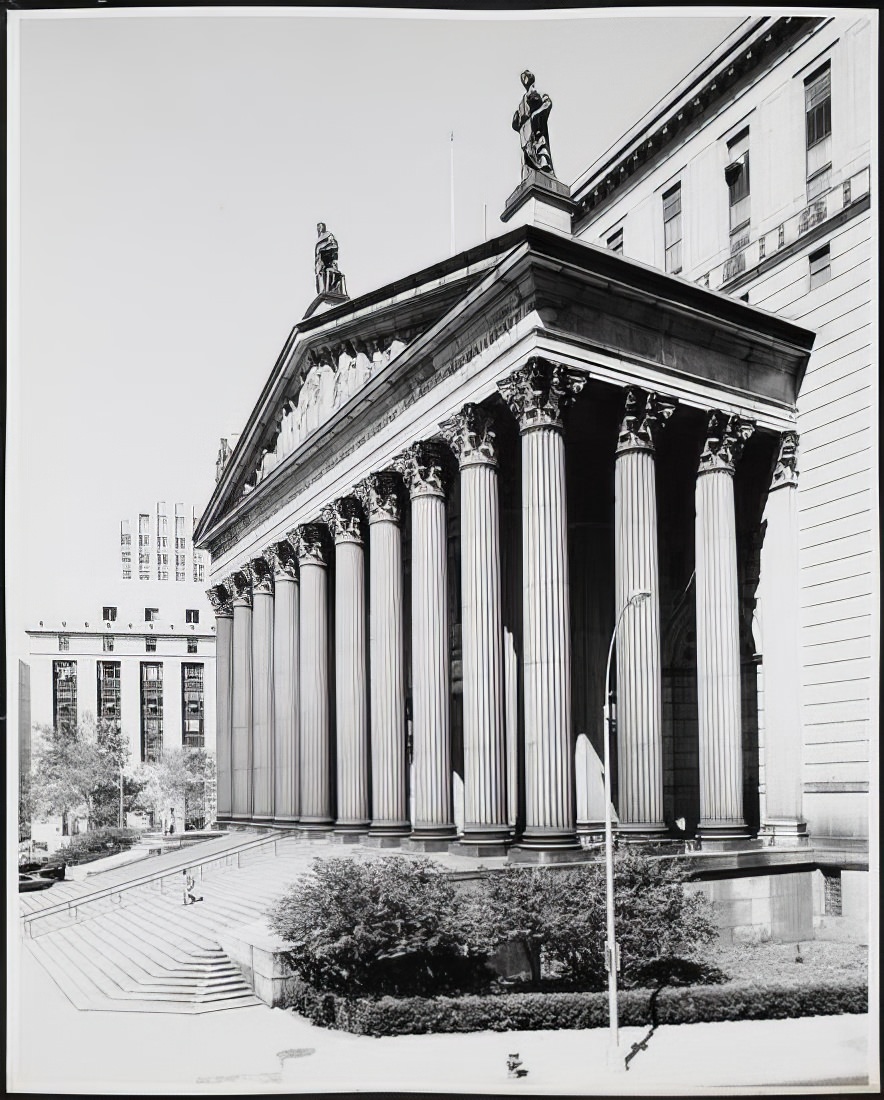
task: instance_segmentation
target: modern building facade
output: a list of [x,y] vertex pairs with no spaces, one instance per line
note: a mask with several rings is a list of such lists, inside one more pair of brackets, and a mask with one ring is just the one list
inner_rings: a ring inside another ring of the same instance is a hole
[[[862,22],[751,18],[572,189],[529,169],[506,205],[504,235],[352,301],[315,303],[296,324],[223,470],[195,537],[212,558],[210,597],[217,620],[218,818],[231,825],[280,825],[347,840],[547,862],[574,859],[604,818],[602,754],[606,657],[622,613],[612,677],[616,718],[614,804],[623,837],[697,841],[723,886],[709,886],[739,925],[808,936],[819,869],[867,868],[868,718],[873,702],[868,648],[877,590],[871,543],[869,357],[862,349],[862,263],[868,263],[868,120],[857,106],[848,124],[842,81],[869,102],[869,45]],[[763,881],[750,912],[745,886],[731,888],[748,867]],[[829,245],[829,280],[817,254]],[[866,431],[856,455],[844,443]]]
[[127,737],[133,762],[157,760],[166,748],[215,748],[215,702],[214,687],[215,625],[204,591],[205,556],[192,548],[193,508],[177,502],[169,511],[161,501],[149,510],[121,522],[113,551],[120,563],[113,573],[99,572],[94,593],[72,595],[65,617],[47,614],[29,627],[32,715],[33,723],[61,728],[77,726],[90,718],[115,722]]

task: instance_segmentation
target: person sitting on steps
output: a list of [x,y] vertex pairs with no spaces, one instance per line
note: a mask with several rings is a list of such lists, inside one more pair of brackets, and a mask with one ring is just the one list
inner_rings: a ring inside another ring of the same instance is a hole
[[191,904],[204,900],[202,896],[198,897],[194,897],[195,881],[191,873],[186,869],[182,872],[185,877],[184,894],[184,905]]

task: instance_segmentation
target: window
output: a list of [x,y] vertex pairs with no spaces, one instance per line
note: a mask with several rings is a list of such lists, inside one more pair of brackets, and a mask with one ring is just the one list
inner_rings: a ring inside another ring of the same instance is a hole
[[183,747],[191,749],[204,748],[204,691],[203,664],[186,664],[182,664],[182,717]]
[[619,227],[612,235],[607,238],[606,245],[609,250],[619,254],[623,254],[623,228]]
[[116,621],[117,615],[117,608],[114,606],[103,606],[103,619],[110,622]]
[[157,558],[157,565],[158,575],[157,579],[161,581],[168,580],[168,553],[158,553]]
[[187,638],[187,654],[196,654],[198,651],[198,639],[194,638]]
[[128,520],[121,520],[121,547],[131,547],[131,540],[130,525]]
[[186,577],[186,561],[185,556],[182,552],[181,554],[176,554],[176,581],[185,581]]
[[163,736],[163,665],[158,663],[141,663],[141,759],[146,762],[156,762],[162,754]]
[[830,250],[828,245],[809,255],[810,290],[815,289],[831,279]]
[[807,197],[809,201],[829,189],[831,173],[831,90],[830,67],[828,62],[805,80],[805,106],[807,161]]
[[105,635],[103,638],[103,652],[114,652],[114,635]]
[[149,553],[139,551],[139,578],[142,580],[150,580],[150,557]]
[[193,609],[186,609],[186,624],[199,624],[199,610]]
[[824,916],[839,916],[843,915],[841,869],[823,870],[824,882]]
[[145,514],[139,514],[139,548],[144,548],[149,547],[150,534],[149,533],[149,515]]
[[158,617],[158,608],[150,607],[145,607],[144,614],[144,621],[149,622],[157,621]]
[[53,664],[53,723],[56,730],[73,730],[77,723],[77,666],[75,661],[61,661],[55,660]]
[[665,272],[676,274],[682,272],[682,232],[681,201],[681,185],[677,184],[663,195],[664,244],[665,250]]
[[61,652],[65,652],[69,651],[70,645],[70,639],[68,635],[60,634],[58,636],[58,650]]
[[155,636],[145,636],[145,652],[156,652],[157,646],[157,640]]
[[122,559],[122,579],[131,579],[132,574],[131,565],[131,553],[127,552],[123,552]]
[[205,567],[202,561],[198,560],[194,560],[193,565],[193,580],[197,583],[203,583],[205,579]]
[[175,541],[176,549],[185,550],[185,536],[186,538],[184,512],[182,504],[175,504]]
[[99,661],[97,667],[97,713],[100,720],[112,722],[119,731],[121,720],[121,662]]
[[749,133],[748,127],[728,143],[728,164],[725,170],[725,175],[729,196],[729,218],[730,248],[733,253],[745,247],[749,242],[750,205]]

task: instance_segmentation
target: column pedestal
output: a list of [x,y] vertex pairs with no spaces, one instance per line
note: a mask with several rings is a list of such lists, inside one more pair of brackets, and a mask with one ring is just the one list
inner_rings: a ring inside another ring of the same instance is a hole
[[577,396],[585,381],[582,375],[538,357],[497,385],[518,420],[522,441],[523,575],[524,594],[523,629],[525,769],[525,829],[517,845],[508,852],[511,861],[551,862],[570,861],[585,857],[576,833],[571,716],[571,656],[564,441],[561,411]]
[[716,411],[710,415],[706,444],[700,462],[696,490],[696,573],[700,786],[700,821],[698,832],[704,848],[729,848],[745,846],[749,836],[743,809],[742,739],[738,585],[733,476],[744,442],[754,430],[752,423],[737,416],[726,416]]

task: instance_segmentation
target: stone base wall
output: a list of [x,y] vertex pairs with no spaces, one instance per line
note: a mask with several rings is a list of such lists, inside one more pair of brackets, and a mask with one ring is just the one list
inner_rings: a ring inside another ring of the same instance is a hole
[[797,942],[814,939],[813,872],[809,870],[792,872],[716,879],[691,883],[686,888],[694,892],[703,892],[712,902],[723,942],[756,943],[771,940],[779,942]]

